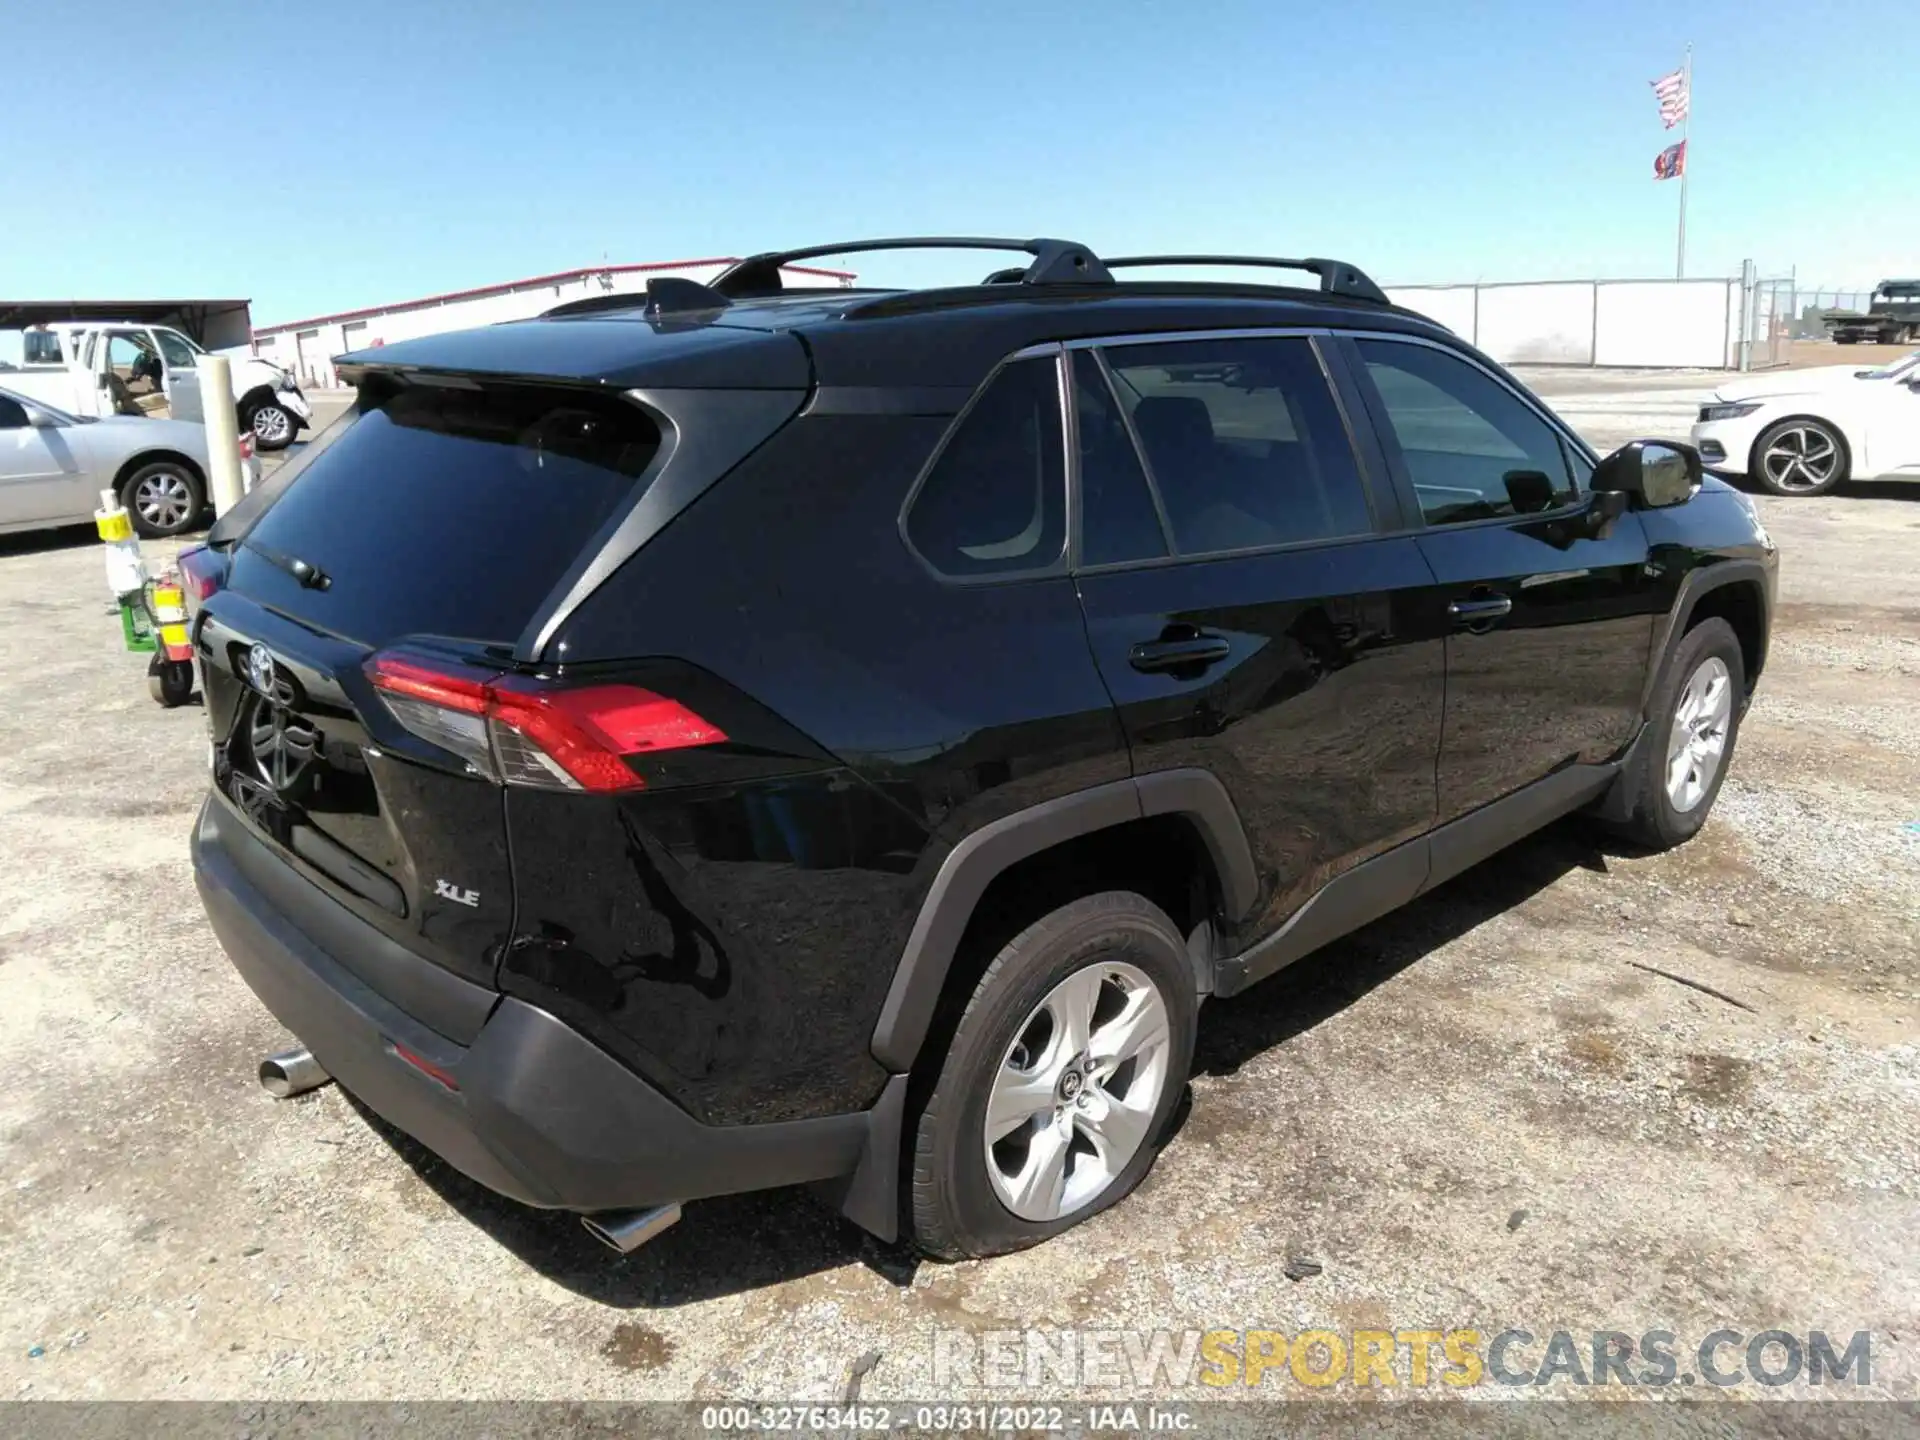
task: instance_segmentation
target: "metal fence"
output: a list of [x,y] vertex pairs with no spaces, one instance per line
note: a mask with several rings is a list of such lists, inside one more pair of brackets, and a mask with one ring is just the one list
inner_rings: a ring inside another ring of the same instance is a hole
[[1827,330],[1820,317],[1824,311],[1835,310],[1863,312],[1870,308],[1873,295],[1873,288],[1811,287],[1798,287],[1794,296],[1792,334],[1796,339],[1820,339],[1826,336]]

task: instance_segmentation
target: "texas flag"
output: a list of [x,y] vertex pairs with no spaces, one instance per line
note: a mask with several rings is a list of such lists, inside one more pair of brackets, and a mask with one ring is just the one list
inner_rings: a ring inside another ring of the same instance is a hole
[[1671,179],[1684,174],[1686,157],[1687,142],[1683,140],[1661,151],[1656,157],[1654,163],[1654,179],[1661,180]]

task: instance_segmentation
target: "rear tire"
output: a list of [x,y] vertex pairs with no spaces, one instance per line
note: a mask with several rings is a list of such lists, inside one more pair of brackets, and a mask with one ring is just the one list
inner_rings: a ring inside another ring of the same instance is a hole
[[918,1121],[907,1205],[911,1234],[925,1253],[948,1260],[1001,1254],[1035,1245],[1110,1207],[1131,1192],[1151,1167],[1188,1079],[1198,1005],[1194,973],[1184,941],[1168,915],[1136,893],[1110,891],[1075,900],[1033,923],[1003,947],[974,988]]
[[1612,827],[1624,838],[1649,850],[1666,851],[1692,838],[1704,825],[1733,758],[1746,694],[1743,653],[1738,638],[1727,620],[1712,616],[1688,631],[1670,651],[1651,700],[1653,718],[1636,749],[1630,768],[1622,778],[1629,800],[1628,819]]
[[142,538],[169,538],[186,532],[195,526],[206,506],[204,485],[196,472],[180,461],[160,460],[140,466],[127,479],[121,489],[121,496],[136,531]]

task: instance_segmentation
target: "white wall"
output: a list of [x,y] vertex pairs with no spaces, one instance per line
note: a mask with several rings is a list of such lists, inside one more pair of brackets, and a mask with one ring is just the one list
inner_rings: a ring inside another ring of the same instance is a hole
[[1739,285],[1722,279],[1697,281],[1603,282],[1596,289],[1594,363],[1605,366],[1696,368],[1720,368],[1738,360],[1729,347],[1729,312],[1734,316],[1737,335]]
[[1480,288],[1476,344],[1500,363],[1544,363],[1589,364],[1592,358],[1595,288],[1591,282],[1488,286]]
[[[255,348],[262,357],[288,368],[296,368],[303,383],[324,388],[338,384],[330,358],[351,349],[372,347],[447,332],[530,318],[563,303],[606,293],[643,293],[650,278],[673,277],[710,281],[725,267],[716,265],[688,269],[596,272],[566,281],[521,287],[504,292],[362,314],[319,326],[287,327],[255,333]],[[782,277],[789,288],[833,288],[840,282],[832,277],[789,271]],[[319,330],[318,338],[300,341],[296,351],[295,333]],[[342,333],[348,324],[356,328],[351,338]]]
[[1448,286],[1387,288],[1386,293],[1392,302],[1435,321],[1471,343],[1476,329],[1476,286]]

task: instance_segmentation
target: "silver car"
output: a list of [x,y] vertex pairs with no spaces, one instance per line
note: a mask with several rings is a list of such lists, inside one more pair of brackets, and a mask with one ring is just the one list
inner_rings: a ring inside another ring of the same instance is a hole
[[[208,447],[205,429],[200,423],[131,416],[79,417],[0,387],[0,533],[82,523],[92,518],[102,490],[113,489],[127,506],[139,535],[152,538],[177,535],[194,527],[208,510]],[[257,464],[243,447],[243,484],[257,479]]]

